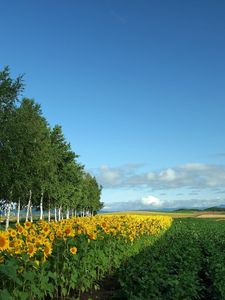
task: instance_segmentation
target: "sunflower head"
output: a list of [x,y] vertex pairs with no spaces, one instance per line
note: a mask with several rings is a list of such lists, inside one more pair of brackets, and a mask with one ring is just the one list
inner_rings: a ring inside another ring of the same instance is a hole
[[33,257],[37,250],[38,249],[34,246],[36,245],[30,244],[29,244],[27,248],[27,252],[31,258],[32,257]]
[[0,251],[3,251],[9,249],[9,243],[8,234],[4,232],[0,232]]
[[44,251],[44,257],[47,258],[52,252],[52,245],[51,244],[47,242],[46,244],[45,242],[43,253]]
[[24,223],[24,227],[27,229],[29,229],[31,227],[32,223],[28,221],[27,221]]
[[70,251],[74,256],[77,252],[77,248],[75,247],[71,247],[70,250]]

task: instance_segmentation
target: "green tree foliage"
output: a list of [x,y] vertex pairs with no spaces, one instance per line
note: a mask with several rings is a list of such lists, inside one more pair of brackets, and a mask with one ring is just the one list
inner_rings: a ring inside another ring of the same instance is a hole
[[0,171],[1,169],[0,178],[0,198],[6,198],[10,195],[7,194],[10,189],[10,173],[6,161],[8,157],[12,151],[10,144],[10,140],[9,135],[11,135],[11,124],[12,124],[16,108],[16,104],[18,100],[19,95],[23,89],[22,77],[21,76],[14,80],[10,78],[9,68],[5,67],[0,73]]
[[9,67],[5,67],[0,73],[0,193],[1,205],[8,209],[6,226],[8,226],[8,222],[12,200],[13,194],[13,190],[15,182],[14,179],[14,170],[12,167],[13,163],[12,163],[11,159],[14,155],[11,141],[12,131],[12,125],[14,120],[16,109],[16,104],[19,100],[19,96],[23,89],[22,75],[14,80],[10,77]]
[[10,76],[10,74],[9,67],[5,67],[2,72],[1,70],[0,73],[0,104],[1,122],[3,121],[2,118],[3,114],[6,118],[8,113],[13,111],[15,108],[16,102],[19,101],[19,96],[23,89],[23,83],[22,76],[17,77],[14,81]]
[[100,200],[101,189],[96,180],[84,171],[84,166],[77,162],[78,155],[75,154],[70,145],[65,138],[61,126],[57,125],[51,129],[42,113],[40,105],[33,100],[28,98],[24,98],[20,101],[19,96],[23,90],[23,86],[22,75],[14,80],[10,77],[9,67],[5,67],[0,74],[0,201],[1,210],[5,205],[9,207],[13,203],[18,203],[18,209],[21,207],[27,208],[27,220],[30,215],[32,221],[32,206],[40,210],[40,218],[43,217],[42,209],[49,209],[49,219],[51,209],[57,209],[58,218],[61,219],[63,213],[67,213],[67,217],[79,210],[85,213],[94,213],[102,207]]
[[100,201],[101,191],[102,187],[98,185],[98,184],[95,177],[93,177],[88,173],[84,173],[83,177],[82,188],[82,194],[81,192],[82,197],[82,201],[80,204],[82,209],[86,212],[88,211],[91,215],[95,214],[97,211],[103,207],[103,205]]
[[58,208],[61,214],[62,208],[67,209],[71,207],[72,200],[71,199],[78,183],[79,172],[82,167],[76,162],[77,155],[72,151],[69,143],[67,143],[63,134],[61,126],[57,125],[51,130],[51,142],[53,153],[55,170],[53,187],[52,191],[52,195],[49,195],[49,198],[53,198],[52,199],[50,206],[54,206]]
[[[40,105],[36,104],[33,100],[26,98],[22,100],[20,107],[17,108],[14,126],[15,126],[14,132],[15,132],[16,139],[14,147],[15,151],[15,155],[19,163],[18,170],[22,177],[21,183],[26,194],[33,193],[33,204],[37,207],[42,193],[44,193],[48,186],[52,172],[52,156],[50,134],[50,130],[46,121],[41,112]],[[26,199],[24,199],[25,203]]]

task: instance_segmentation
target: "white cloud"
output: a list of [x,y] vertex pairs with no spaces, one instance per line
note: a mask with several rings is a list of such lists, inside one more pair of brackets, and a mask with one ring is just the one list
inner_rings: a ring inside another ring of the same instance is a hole
[[141,202],[142,204],[146,206],[161,207],[163,205],[163,201],[156,197],[151,195],[144,197],[142,197]]
[[180,168],[188,171],[203,171],[208,169],[209,167],[210,166],[206,164],[196,163],[186,163],[188,164],[181,165]]
[[166,181],[170,182],[174,181],[177,177],[176,171],[170,168],[169,169],[163,170],[159,173],[159,179],[163,181]]
[[[100,184],[105,188],[109,188],[116,187],[114,188],[126,186],[130,185],[126,183],[124,183],[129,181],[136,173],[136,171],[143,167],[143,164],[128,164],[118,167],[110,167],[106,165],[101,166],[99,169],[92,170],[91,173],[96,176],[97,179]],[[134,185],[136,185],[136,181],[135,179]]]
[[114,169],[107,166],[104,166],[95,171],[94,174],[97,178],[100,184],[105,188],[141,188],[145,187],[150,188],[153,190],[161,190],[179,188],[208,189],[206,188],[223,188],[225,185],[225,165],[218,165],[195,163],[189,163],[177,166],[159,170],[160,171],[149,170],[144,172],[141,168],[144,165],[136,164],[125,165]]
[[117,183],[118,178],[119,180],[120,175],[118,171],[116,170],[110,169],[107,165],[106,167],[105,165],[100,168],[102,178],[101,179],[102,181],[112,185]]

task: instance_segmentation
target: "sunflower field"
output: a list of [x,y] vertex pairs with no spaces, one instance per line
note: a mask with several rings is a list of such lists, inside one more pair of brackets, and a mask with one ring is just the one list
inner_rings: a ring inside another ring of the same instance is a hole
[[59,222],[50,222],[40,221],[36,223],[26,222],[10,228],[6,231],[0,231],[0,299],[9,300],[56,299],[62,298],[75,293],[79,298],[79,294],[92,288],[98,288],[98,282],[106,275],[112,273],[123,263],[130,257],[135,255],[151,244],[163,234],[172,225],[172,218],[167,216],[109,216],[101,216],[66,219]]

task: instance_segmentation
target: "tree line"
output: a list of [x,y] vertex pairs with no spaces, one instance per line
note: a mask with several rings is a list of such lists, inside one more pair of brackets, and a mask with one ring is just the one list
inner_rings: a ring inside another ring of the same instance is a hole
[[26,220],[33,221],[32,210],[34,208],[40,210],[40,219],[43,219],[43,210],[48,210],[48,219],[51,220],[51,214],[54,210],[54,220],[60,220],[64,217],[76,216],[78,213],[83,216],[88,213],[92,215],[102,208],[104,203],[100,202],[101,188],[95,178],[85,171],[84,166],[77,161],[78,155],[72,150],[70,145],[66,140],[60,125],[56,125],[52,128],[48,123],[41,110],[41,106],[32,99],[21,97],[24,87],[23,76],[19,76],[15,79],[11,78],[9,67],[5,67],[0,73],[0,209],[6,211],[6,228],[8,227],[11,209],[15,206],[17,207],[17,222],[20,222],[21,209],[26,209]]

